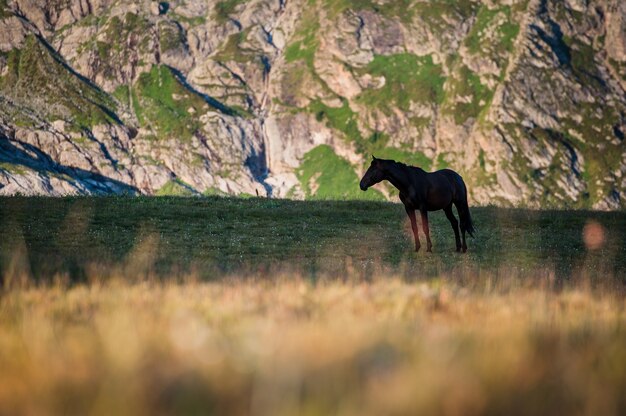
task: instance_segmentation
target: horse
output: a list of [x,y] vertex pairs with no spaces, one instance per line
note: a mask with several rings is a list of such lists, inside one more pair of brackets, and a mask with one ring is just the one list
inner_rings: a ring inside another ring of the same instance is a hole
[[[415,252],[419,251],[421,247],[418,232],[415,211],[420,210],[423,230],[427,240],[427,252],[432,252],[432,244],[430,238],[428,219],[428,211],[443,210],[451,224],[455,234],[456,252],[467,252],[466,232],[473,237],[474,229],[467,201],[467,189],[461,176],[456,172],[450,169],[444,169],[429,173],[418,167],[411,166],[391,160],[379,159],[373,156],[370,166],[360,181],[360,190],[365,191],[370,187],[384,180],[388,181],[401,192],[399,196],[410,219],[415,242]],[[462,243],[459,233],[459,223],[453,213],[451,205],[455,205],[460,219],[460,227],[462,234]]]

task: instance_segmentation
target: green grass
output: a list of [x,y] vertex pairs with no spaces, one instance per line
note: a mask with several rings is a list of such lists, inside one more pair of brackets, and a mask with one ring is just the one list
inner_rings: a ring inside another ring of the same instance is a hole
[[433,167],[432,160],[419,151],[411,151],[390,147],[386,147],[376,151],[375,156],[384,159],[390,159],[414,166],[423,168],[424,170],[428,171]]
[[580,80],[582,84],[594,86],[600,89],[604,87],[599,69],[595,62],[596,52],[593,47],[577,39],[566,36],[564,36],[563,41],[569,49],[569,59],[571,68],[574,73]]
[[242,4],[245,4],[247,0],[226,0],[218,2],[215,6],[215,17],[218,23],[223,24],[227,22],[231,17],[234,13],[237,7]]
[[[389,270],[408,279],[432,278],[447,273],[502,272],[508,277],[523,276],[530,278],[552,273],[553,279],[568,279],[587,274],[599,278],[612,274],[623,280],[626,272],[626,214],[582,211],[536,211],[519,209],[471,208],[477,237],[468,241],[469,251],[465,256],[454,253],[454,240],[450,226],[442,212],[432,212],[430,216],[434,254],[414,253],[403,205],[380,202],[295,201],[264,199],[143,197],[71,198],[16,198],[0,199],[0,273],[20,266],[39,281],[65,275],[73,281],[85,280],[90,267],[118,265],[135,258],[138,246],[151,244],[151,252],[144,267],[158,276],[165,276],[173,270],[197,272],[200,278],[215,279],[234,273],[257,272],[260,268],[301,272],[308,276],[341,276],[346,270],[348,260],[357,273],[365,274]],[[582,229],[590,219],[602,224],[607,233],[606,246],[596,251],[587,251],[582,240]],[[25,255],[17,265],[13,259],[17,252]]]
[[349,199],[384,200],[383,195],[374,190],[367,192],[362,192],[359,187],[359,178],[348,161],[335,154],[332,148],[326,145],[319,145],[305,154],[301,164],[297,171],[297,175],[307,199]]
[[347,100],[343,100],[341,107],[329,107],[319,100],[315,100],[309,105],[308,110],[315,114],[317,121],[327,120],[329,127],[330,127],[343,133],[349,141],[359,142],[363,139],[357,125],[357,114],[352,111]]
[[330,11],[330,17],[333,18],[347,10],[357,11],[366,10],[370,10],[388,18],[396,18],[405,23],[411,23],[414,15],[413,10],[415,2],[411,0],[398,0],[386,2],[379,2],[375,0],[324,0],[325,10]]
[[[626,410],[626,308],[626,212],[535,211],[488,208],[471,209],[479,232],[465,255],[454,253],[451,231],[441,212],[430,214],[435,253],[413,253],[402,205],[371,202],[300,202],[270,199],[117,197],[113,198],[1,198],[0,207],[0,407],[5,414],[208,415],[389,415],[472,414],[483,415],[579,414],[623,415]],[[585,248],[581,235],[584,228],[606,232],[606,244],[594,250]]]
[[446,161],[444,153],[440,153],[437,157],[436,169],[444,169],[449,167],[449,163]]
[[131,106],[130,91],[130,87],[127,85],[119,85],[114,91],[112,94],[122,105],[128,108],[132,107]]
[[6,162],[0,162],[0,170],[2,170],[13,174],[22,175],[26,173],[26,171],[22,165]]
[[374,59],[363,71],[375,76],[385,76],[385,84],[382,88],[365,90],[357,99],[362,103],[371,107],[377,108],[386,113],[391,111],[389,107],[391,103],[397,105],[400,109],[405,111],[410,110],[410,102],[423,103],[441,103],[444,97],[443,88],[445,78],[440,64],[434,64],[432,56],[419,57],[409,53],[385,56],[377,55]]
[[414,12],[420,19],[426,23],[434,33],[438,34],[451,29],[451,25],[454,25],[454,21],[463,20],[467,19],[474,15],[479,4],[471,0],[429,0],[431,1],[416,3],[413,8]]
[[418,151],[410,151],[389,147],[387,147],[389,138],[386,134],[379,132],[374,132],[366,138],[364,138],[358,128],[357,121],[357,114],[351,109],[347,100],[343,100],[341,107],[329,107],[319,100],[315,100],[309,105],[308,110],[313,113],[318,121],[327,121],[327,126],[343,133],[347,141],[354,143],[358,152],[362,154],[369,155],[375,154],[377,157],[397,160],[406,163],[411,164],[429,169],[432,165],[430,160],[422,153]]
[[[476,54],[483,52],[486,48],[493,49],[496,53],[511,52],[513,47],[513,43],[519,33],[519,25],[512,21],[511,6],[506,6],[498,7],[491,9],[488,6],[482,5],[476,17],[476,21],[470,32],[465,40],[465,44],[470,52]],[[486,32],[494,23],[497,16],[504,16],[505,20],[495,30],[496,39],[485,39],[484,36]]]
[[205,24],[206,22],[206,17],[204,16],[199,16],[189,17],[185,16],[175,13],[171,13],[171,15],[176,21],[184,23],[188,25],[193,28],[193,27]]
[[168,22],[163,22],[158,25],[158,31],[159,43],[161,52],[165,52],[177,49],[184,45],[185,39],[184,35],[181,31],[176,24]]
[[8,17],[13,16],[13,13],[10,12],[8,5],[8,0],[0,0],[0,18],[4,18]]
[[[132,58],[138,49],[140,53],[150,53],[152,38],[152,23],[144,17],[128,12],[123,16],[114,16],[107,20],[105,17],[100,17],[97,22],[92,22],[92,26],[105,26],[104,33],[96,39],[91,38],[81,46],[81,48],[95,50],[100,59],[97,63],[99,71],[113,79],[116,75],[116,62],[126,62]],[[168,39],[159,32],[159,41],[166,42],[160,46],[166,49],[171,48],[172,42],[181,41],[180,34],[176,34],[176,39]],[[133,47],[129,47],[129,39],[133,40]]]
[[452,79],[451,79],[447,93],[447,99],[454,99],[458,97],[464,97],[471,96],[471,100],[469,103],[461,102],[446,103],[444,109],[444,113],[453,115],[457,124],[462,124],[469,118],[478,118],[482,111],[490,105],[494,92],[481,83],[479,76],[464,65],[462,65]]
[[249,63],[254,60],[257,65],[262,65],[257,51],[246,49],[241,46],[241,43],[245,42],[246,38],[250,32],[248,28],[243,31],[230,35],[220,51],[215,55],[215,59],[222,62],[231,61],[239,63]]
[[[153,66],[150,72],[141,74],[133,89],[133,107],[140,124],[145,127],[153,129],[159,138],[175,138],[188,141],[201,126],[198,116],[208,110],[209,106],[202,97],[187,89],[176,78],[169,67],[162,66]],[[188,110],[193,109],[194,115]]]
[[305,10],[301,25],[293,36],[292,41],[285,49],[285,62],[290,63],[299,60],[305,61],[309,69],[313,71],[313,66],[314,56],[319,45],[318,32],[320,27],[318,17],[314,9]]
[[158,196],[191,196],[195,195],[193,188],[189,185],[178,179],[174,179],[169,181],[155,193]]

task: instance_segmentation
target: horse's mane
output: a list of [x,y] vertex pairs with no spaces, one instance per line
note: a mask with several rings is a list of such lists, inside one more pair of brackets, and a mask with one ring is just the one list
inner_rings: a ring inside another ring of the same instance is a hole
[[393,160],[384,160],[387,162],[391,162],[399,166],[400,167],[418,170],[423,171],[423,170],[421,167],[410,165],[405,164],[405,163]]

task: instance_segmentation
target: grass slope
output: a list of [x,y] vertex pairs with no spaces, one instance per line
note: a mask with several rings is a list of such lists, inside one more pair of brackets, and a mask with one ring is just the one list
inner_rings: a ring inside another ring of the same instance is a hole
[[[62,57],[33,35],[28,35],[22,49],[13,49],[8,53],[6,70],[0,77],[0,92],[26,108],[30,108],[45,119],[52,121],[60,119],[68,121],[74,130],[88,129],[97,124],[113,124],[118,123],[116,102],[107,94],[89,81],[72,71]],[[29,124],[24,115],[19,112],[11,118],[18,124]]]
[[133,106],[140,124],[144,127],[153,129],[157,137],[172,137],[188,141],[201,126],[199,118],[196,114],[201,114],[209,110],[209,105],[198,95],[190,91],[176,79],[170,68],[160,65],[151,67],[150,72],[141,74],[133,90]]
[[[441,212],[430,213],[431,231],[435,251],[432,255],[412,252],[412,239],[403,206],[396,204],[379,202],[293,201],[251,198],[247,200],[215,197],[199,198],[108,198],[5,198],[0,200],[0,270],[5,277],[12,270],[20,270],[38,280],[51,279],[55,276],[67,276],[74,281],[86,280],[93,266],[119,266],[142,259],[147,272],[166,277],[172,270],[196,270],[200,278],[215,279],[233,273],[256,273],[260,270],[294,270],[312,277],[341,274],[351,267],[364,276],[383,270],[389,270],[409,279],[433,278],[444,273],[490,270],[525,279],[550,274],[564,281],[588,274],[601,278],[614,275],[623,281],[626,270],[626,214],[577,211],[534,211],[517,209],[473,208],[472,213],[478,233],[475,239],[469,239],[468,255],[454,254],[454,238],[449,224]],[[594,220],[603,225],[607,233],[607,243],[601,250],[586,251],[580,233],[588,220]]]
[[350,163],[336,154],[330,146],[320,145],[305,154],[301,164],[297,171],[297,175],[307,199],[328,199],[373,200],[384,201],[383,195],[375,190],[365,193],[359,189],[359,179]]
[[409,53],[386,56],[378,55],[365,67],[365,71],[373,76],[385,76],[385,84],[382,88],[364,91],[357,99],[365,105],[377,108],[384,112],[389,112],[388,103],[393,103],[405,111],[409,110],[411,102],[422,103],[441,103],[444,96],[443,87],[445,80],[441,65],[435,64],[431,56],[419,57]]

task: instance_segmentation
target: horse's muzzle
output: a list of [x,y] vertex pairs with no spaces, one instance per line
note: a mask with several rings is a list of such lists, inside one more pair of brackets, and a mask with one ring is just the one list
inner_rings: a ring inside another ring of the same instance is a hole
[[360,189],[363,191],[367,191],[368,187],[366,186],[362,183],[360,183]]

